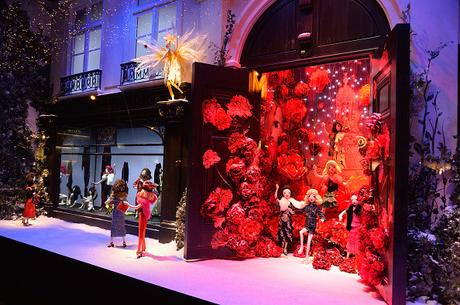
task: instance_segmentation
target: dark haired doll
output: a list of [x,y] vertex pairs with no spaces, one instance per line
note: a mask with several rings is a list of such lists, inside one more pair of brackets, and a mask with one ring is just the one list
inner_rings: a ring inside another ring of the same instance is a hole
[[279,185],[276,183],[275,197],[280,209],[279,220],[279,224],[277,236],[278,241],[280,242],[283,249],[283,253],[287,256],[287,247],[293,242],[292,227],[292,214],[294,214],[293,206],[290,200],[292,195],[291,190],[289,186],[284,186],[282,189],[282,197],[278,198]]
[[136,195],[136,204],[135,208],[139,211],[138,236],[137,258],[140,258],[146,250],[145,238],[147,223],[150,218],[151,214],[151,206],[157,201],[157,197],[154,191],[157,185],[150,181],[145,181],[142,186],[142,188]]
[[23,217],[22,222],[24,226],[28,226],[30,225],[29,220],[31,218],[35,218],[36,216],[36,210],[35,206],[37,194],[35,183],[35,175],[34,173],[30,173],[26,175],[26,198],[24,206]]
[[347,209],[343,211],[339,214],[339,221],[342,221],[343,216],[346,212],[347,216],[347,220],[346,229],[349,231],[347,243],[347,257],[348,259],[350,254],[355,254],[355,256],[358,251],[359,245],[359,231],[361,227],[361,205],[358,200],[358,195],[351,195],[351,203]]
[[111,238],[108,247],[114,247],[113,238],[116,237],[121,237],[123,241],[122,247],[126,247],[125,234],[126,236],[125,219],[125,214],[130,205],[125,201],[127,197],[128,191],[128,187],[125,181],[121,179],[115,181],[112,187],[112,191],[111,195],[105,204],[108,206],[108,210],[112,210],[111,234]]

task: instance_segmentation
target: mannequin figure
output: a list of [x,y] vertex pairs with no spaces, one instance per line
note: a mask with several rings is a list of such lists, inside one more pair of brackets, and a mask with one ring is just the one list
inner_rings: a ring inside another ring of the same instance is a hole
[[275,197],[280,209],[279,224],[277,236],[278,239],[281,243],[284,255],[287,255],[287,248],[290,243],[291,245],[293,240],[292,231],[292,214],[294,214],[293,205],[290,200],[292,199],[291,196],[292,195],[289,186],[283,187],[282,192],[282,197],[278,198],[279,185],[276,183]]
[[[103,173],[100,181],[94,183],[94,185],[101,184],[102,182],[106,183],[105,187],[102,187],[102,200],[106,200],[104,199],[109,197],[111,193],[111,189],[114,183],[115,179],[115,172],[113,167],[109,165],[107,165]],[[101,209],[102,209],[104,205],[101,205]]]
[[71,193],[68,199],[68,203],[69,207],[74,207],[78,202],[77,203],[78,198],[83,199],[83,198],[81,194],[81,190],[79,186],[78,185],[74,185],[71,190]]
[[321,190],[324,195],[324,199],[323,208],[333,208],[337,206],[337,203],[335,195],[343,181],[342,177],[338,174],[342,172],[340,166],[334,160],[329,160],[326,164],[322,174],[323,175],[319,175],[316,170],[316,165],[313,166],[315,176],[322,179],[322,186]]
[[138,258],[142,257],[146,249],[145,238],[147,223],[150,218],[151,214],[151,205],[155,203],[157,199],[157,197],[154,190],[157,185],[150,181],[145,181],[142,185],[142,189],[137,193],[136,198],[136,206],[133,207],[139,211],[138,240],[138,245],[136,254]]
[[89,188],[89,195],[85,197],[82,198],[82,203],[80,209],[85,209],[85,208],[89,211],[93,211],[94,209],[94,202],[95,200],[98,196],[95,186],[94,185]]
[[36,210],[35,205],[37,198],[37,193],[35,185],[35,175],[32,173],[30,173],[26,175],[26,200],[24,206],[23,216],[22,223],[25,227],[31,225],[28,220],[31,218],[35,218],[36,216]]
[[128,192],[128,188],[124,180],[119,179],[115,181],[115,182],[112,188],[112,192],[110,198],[105,202],[109,206],[108,210],[112,210],[111,233],[111,238],[108,247],[114,247],[113,238],[116,237],[121,237],[123,241],[122,245],[124,249],[126,246],[125,235],[126,237],[125,218],[125,213],[127,209],[130,205],[125,201],[127,197]]
[[[319,206],[323,202],[321,197],[316,189],[309,189],[306,194],[304,200],[296,203],[300,206],[300,208],[305,208],[306,216],[304,228],[299,231],[301,244],[297,254],[302,254],[303,250],[304,240],[304,234],[307,233],[307,246],[306,253],[307,263],[311,262],[309,256],[312,238],[316,232],[317,220],[318,215],[320,217],[321,221],[325,222],[325,217]],[[292,202],[296,199],[291,199]]]
[[351,203],[348,208],[343,211],[339,214],[339,221],[342,221],[344,213],[348,214],[347,215],[347,221],[346,228],[349,232],[347,244],[347,254],[346,258],[348,259],[351,253],[355,255],[358,251],[359,243],[359,232],[361,225],[361,210],[362,208],[360,203],[359,203],[357,195],[351,195]]

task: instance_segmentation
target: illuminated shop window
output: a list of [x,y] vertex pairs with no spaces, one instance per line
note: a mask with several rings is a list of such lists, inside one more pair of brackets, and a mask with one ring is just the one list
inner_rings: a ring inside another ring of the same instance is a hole
[[[163,168],[164,150],[162,136],[148,128],[109,128],[85,129],[70,129],[58,131],[58,144],[57,149],[60,153],[61,164],[60,169],[59,194],[59,208],[103,215],[111,215],[105,208],[104,202],[110,194],[110,190],[106,186],[118,179],[125,180],[129,189],[127,201],[134,205],[135,201],[136,191],[133,185],[143,168],[147,168],[151,171],[152,183],[156,178],[156,183],[161,187],[157,188],[161,193],[162,176],[155,172],[156,168]],[[109,164],[113,169],[113,176],[102,183],[97,183],[103,179],[104,169]],[[133,220],[135,216],[134,210],[129,209],[127,219]],[[152,215],[158,215],[160,211],[153,211]],[[162,202],[160,195],[158,203]]]

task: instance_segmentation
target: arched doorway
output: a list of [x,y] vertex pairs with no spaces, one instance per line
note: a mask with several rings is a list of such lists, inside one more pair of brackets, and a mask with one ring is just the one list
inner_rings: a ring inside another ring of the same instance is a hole
[[[357,89],[343,90],[354,94],[342,94],[343,101],[340,112],[335,100],[348,81],[353,82],[349,87],[359,84],[359,89],[367,85],[367,104],[359,109],[355,126],[349,126],[354,139],[365,122],[359,120],[375,112],[383,115],[379,119],[387,128],[389,142],[385,149],[387,157],[383,157],[376,166],[368,164],[370,170],[366,182],[377,190],[372,198],[379,224],[388,235],[388,247],[382,250],[381,260],[385,262],[386,273],[376,286],[389,304],[403,304],[405,300],[405,254],[406,214],[404,189],[407,184],[408,142],[408,115],[409,32],[408,25],[397,25],[392,32],[384,12],[376,1],[358,0],[332,0],[318,1],[282,0],[274,3],[262,13],[247,36],[239,62],[244,69],[232,69],[196,64],[193,91],[192,112],[198,114],[192,119],[194,146],[191,151],[190,173],[194,178],[189,184],[188,212],[186,226],[186,259],[240,256],[246,255],[223,239],[230,237],[231,226],[225,227],[227,206],[213,214],[210,221],[203,220],[203,214],[209,215],[209,211],[203,211],[204,201],[207,209],[216,188],[234,188],[233,196],[239,199],[246,190],[240,185],[236,186],[220,181],[221,173],[228,172],[232,152],[227,150],[227,145],[233,133],[249,130],[245,135],[255,140],[263,150],[271,145],[266,137],[267,101],[278,100],[282,113],[288,103],[297,100],[298,105],[290,108],[294,111],[305,108],[296,126],[308,134],[307,145],[300,147],[287,132],[288,151],[296,146],[299,163],[295,168],[305,167],[305,172],[312,172],[315,167],[305,159],[306,154],[316,163],[321,156],[308,155],[315,148],[313,137],[319,139],[318,145],[324,144],[324,160],[338,154],[325,147],[329,139],[309,135],[313,125],[310,121],[326,123],[325,133],[331,134],[332,126],[338,119],[347,121],[350,100],[357,94]],[[224,108],[235,94],[244,94],[254,107],[248,129],[231,126],[228,131],[221,132],[208,127],[200,114],[205,100],[216,98]],[[281,166],[278,156],[291,154],[276,147],[272,162],[275,174],[268,177],[282,183],[293,181],[297,183],[301,176],[292,175],[287,178],[277,169]],[[253,69],[267,76],[268,97],[263,99],[252,91],[255,80],[248,73]],[[202,157],[207,148],[215,151],[225,161],[212,170],[203,169]],[[328,79],[322,87],[314,86],[311,75],[314,69]],[[321,187],[312,177],[303,183],[309,187]],[[365,76],[355,73],[358,66],[369,69]],[[304,93],[296,91],[298,83],[304,83],[307,88]],[[373,143],[378,134],[372,134],[363,138]],[[280,114],[281,125],[287,122],[286,115]],[[334,83],[329,82],[335,75],[325,76],[329,73],[338,73]],[[247,216],[252,207],[246,208],[243,201],[242,207]],[[322,112],[330,115],[330,121],[325,122]],[[348,182],[352,175],[350,170],[344,178]],[[245,240],[249,250],[252,242]],[[334,113],[327,113],[326,109],[334,109]],[[269,80],[273,74],[275,81]],[[264,196],[270,197],[268,190]]]

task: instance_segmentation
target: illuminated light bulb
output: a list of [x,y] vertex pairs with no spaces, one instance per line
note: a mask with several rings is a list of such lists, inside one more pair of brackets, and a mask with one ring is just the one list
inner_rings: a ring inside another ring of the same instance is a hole
[[310,111],[313,112],[314,110],[314,108],[310,108]]
[[363,123],[358,124],[361,126],[363,126]]
[[322,154],[320,152],[319,157],[322,157]]
[[340,114],[345,115],[345,113],[343,112]]
[[351,73],[352,69],[352,68],[350,68],[349,70]]
[[297,142],[301,143],[303,141],[300,140]]
[[94,95],[90,95],[90,99],[91,101],[95,101],[96,100],[96,96]]
[[330,109],[333,110],[333,107],[331,105]]
[[324,144],[326,142],[323,140],[320,142]]
[[330,146],[330,144],[328,143],[325,144],[328,146]]
[[360,96],[356,95],[355,94],[355,98],[358,98]]
[[365,69],[363,66],[362,71],[366,71],[366,67]]
[[346,109],[347,114],[349,111],[349,109]]
[[338,109],[337,111],[336,109],[335,113],[339,113]]
[[311,158],[311,161],[314,161],[314,158]]
[[326,72],[331,73],[331,70],[329,69],[326,70],[328,71]]
[[364,118],[364,115],[362,113],[361,117]]
[[320,120],[320,119],[318,119],[317,121],[319,124]]
[[321,66],[320,69],[323,69],[323,66]]
[[328,113],[327,115],[328,119],[330,116]]
[[341,69],[344,70],[345,70],[345,67],[342,66]]
[[307,127],[310,127],[311,126],[310,123],[307,123]]
[[322,112],[325,112],[325,109],[322,109]]

